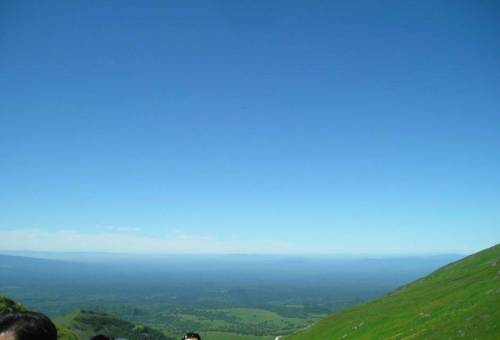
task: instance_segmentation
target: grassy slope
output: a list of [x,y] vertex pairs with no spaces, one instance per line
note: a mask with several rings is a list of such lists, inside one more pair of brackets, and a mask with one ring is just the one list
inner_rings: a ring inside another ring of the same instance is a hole
[[210,331],[206,332],[203,332],[199,334],[202,336],[203,340],[274,340],[276,336],[263,336],[245,335],[232,333],[228,332],[223,332]]
[[167,340],[171,339],[160,332],[152,328],[122,320],[108,314],[79,310],[56,321],[57,325],[62,328],[69,329],[81,339],[87,339],[92,336],[97,334],[101,334],[114,337],[121,337],[133,340],[140,339],[144,339]]
[[286,340],[347,339],[451,339],[459,338],[474,339],[500,339],[500,244],[437,270],[428,276],[409,284],[379,299],[347,309],[319,322],[312,327],[299,333],[285,337]]
[[[308,319],[287,317],[282,316],[274,312],[258,308],[224,308],[220,309],[213,309],[213,311],[226,314],[227,318],[214,318],[210,319],[204,318],[195,315],[181,314],[177,315],[182,319],[191,320],[200,324],[198,330],[203,333],[214,332],[230,333],[234,335],[236,331],[239,335],[262,334],[267,337],[270,334],[279,334],[290,333],[304,327],[314,319],[312,317]],[[252,339],[257,338],[253,335]]]
[[[96,334],[102,334],[117,337],[124,337],[131,340],[140,339],[144,339],[167,340],[171,339],[158,331],[146,326],[133,324],[129,322],[119,319],[107,314],[98,313],[86,311],[77,311],[65,317],[55,321],[58,331],[58,336],[59,340],[72,340],[87,339]],[[18,311],[27,311],[25,307],[6,297],[0,296],[0,314],[8,309]]]
[[[96,334],[100,334],[124,337],[131,340],[138,339],[144,339],[167,340],[171,338],[154,329],[131,323],[117,318],[108,314],[85,311],[77,311],[61,318],[54,320],[58,330],[60,340],[72,340],[87,339]],[[203,338],[207,340],[274,340],[275,336],[258,336],[238,334],[227,332],[207,331],[203,333]],[[0,296],[0,314],[8,308],[12,310],[23,311],[27,310],[25,307],[6,297]],[[251,312],[254,314],[261,311],[252,309],[246,310],[237,308],[236,312],[242,317]]]
[[17,303],[13,300],[4,296],[0,296],[0,314],[9,309],[13,311],[26,311],[25,307]]
[[[28,311],[25,307],[6,297],[0,295],[0,314],[9,309],[13,311]],[[78,340],[75,334],[74,334],[65,327],[61,325],[57,325],[58,331],[58,338],[61,340]]]

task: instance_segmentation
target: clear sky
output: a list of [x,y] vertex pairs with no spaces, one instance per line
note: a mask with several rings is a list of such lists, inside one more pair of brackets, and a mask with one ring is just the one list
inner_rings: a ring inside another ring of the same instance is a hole
[[498,1],[119,1],[0,1],[0,250],[240,253],[386,253],[471,252],[500,242],[500,5]]

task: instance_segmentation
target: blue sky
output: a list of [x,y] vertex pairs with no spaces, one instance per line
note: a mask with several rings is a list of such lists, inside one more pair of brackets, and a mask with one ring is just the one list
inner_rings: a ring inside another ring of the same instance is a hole
[[387,253],[472,252],[500,241],[500,5],[495,1],[200,1],[50,1],[4,1],[0,5],[0,250],[234,253]]

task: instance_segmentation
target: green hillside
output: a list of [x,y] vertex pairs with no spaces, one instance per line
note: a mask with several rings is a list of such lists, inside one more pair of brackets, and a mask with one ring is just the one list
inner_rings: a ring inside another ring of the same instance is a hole
[[0,296],[0,314],[9,309],[9,310],[14,311],[25,311],[26,309],[25,307],[17,303],[13,300],[4,296]]
[[[4,296],[0,296],[0,314],[8,310],[15,311],[28,311],[23,305],[17,303],[13,300]],[[62,325],[57,325],[58,331],[58,338],[61,340],[78,340],[78,337],[68,329]]]
[[421,279],[407,285],[385,296],[367,303],[347,309],[319,322],[313,326],[299,333],[284,337],[283,340],[350,339],[500,339],[500,244],[448,265]]
[[[113,337],[121,337],[130,340],[144,340],[148,339],[161,340],[171,340],[171,339],[155,329],[139,324],[135,324],[119,319],[108,314],[80,310],[55,321],[58,330],[59,340],[72,340],[87,339],[97,334],[101,334]],[[6,297],[0,296],[0,314],[8,309],[16,311],[27,311],[25,307]]]
[[87,339],[92,336],[97,334],[101,334],[113,337],[125,338],[129,340],[143,340],[147,339],[164,340],[169,340],[171,339],[159,331],[144,325],[136,324],[120,319],[108,314],[100,313],[91,311],[79,310],[63,318],[56,321],[57,325],[70,330],[81,339]]

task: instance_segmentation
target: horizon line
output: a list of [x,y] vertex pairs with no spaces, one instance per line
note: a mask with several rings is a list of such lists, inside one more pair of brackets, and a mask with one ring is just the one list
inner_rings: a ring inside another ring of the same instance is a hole
[[92,251],[75,251],[53,250],[4,250],[0,249],[0,255],[29,254],[73,255],[97,255],[120,256],[294,256],[317,257],[361,257],[365,256],[380,257],[409,256],[413,257],[424,256],[441,256],[456,255],[465,256],[470,255],[482,250],[472,251],[440,251],[418,252],[389,252],[385,253],[375,252],[332,252],[328,253],[296,252],[269,253],[263,252],[262,253],[256,252],[195,252],[191,253],[185,252],[136,252]]

